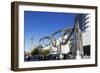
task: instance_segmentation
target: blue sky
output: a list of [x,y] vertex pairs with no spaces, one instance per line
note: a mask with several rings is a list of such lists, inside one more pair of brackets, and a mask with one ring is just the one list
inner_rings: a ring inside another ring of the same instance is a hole
[[50,34],[60,29],[68,27],[74,25],[74,18],[75,18],[77,14],[73,13],[65,13],[51,12],[43,12],[29,11],[24,11],[24,34],[25,42],[24,40],[25,44],[25,50],[29,50],[30,48],[30,40],[32,35],[33,39],[33,46],[39,45],[38,44],[39,39],[45,36],[52,35]]

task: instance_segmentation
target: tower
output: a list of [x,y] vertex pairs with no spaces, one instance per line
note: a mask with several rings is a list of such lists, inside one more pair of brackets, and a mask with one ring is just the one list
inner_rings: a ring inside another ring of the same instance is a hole
[[30,50],[34,49],[33,48],[33,36],[31,34],[30,39]]

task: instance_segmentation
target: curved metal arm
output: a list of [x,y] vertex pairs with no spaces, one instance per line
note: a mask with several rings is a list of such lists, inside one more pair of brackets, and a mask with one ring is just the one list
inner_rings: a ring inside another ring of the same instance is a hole
[[56,40],[55,36],[59,33],[61,33],[60,37],[62,37],[63,31],[63,29],[62,29],[57,31],[53,33],[52,33],[51,37],[52,39],[52,43],[53,47],[57,47],[57,43],[59,43],[56,41],[60,41],[58,42],[61,43],[63,41],[58,38]]
[[[44,37],[39,40],[39,43],[40,45],[42,40],[43,42],[41,43],[45,45],[44,46],[42,44],[43,48],[45,46],[45,47],[51,44],[52,41],[50,37],[49,36],[45,36],[47,37]],[[45,44],[44,41],[45,40],[51,41],[48,43],[46,42]],[[47,44],[46,45],[46,43],[47,43]]]
[[[62,38],[62,40],[66,40],[63,42],[62,41],[62,45],[66,45],[70,39],[74,31],[74,30],[71,26],[70,28],[66,28],[64,31]],[[65,34],[66,35],[68,35],[67,39],[64,39]]]

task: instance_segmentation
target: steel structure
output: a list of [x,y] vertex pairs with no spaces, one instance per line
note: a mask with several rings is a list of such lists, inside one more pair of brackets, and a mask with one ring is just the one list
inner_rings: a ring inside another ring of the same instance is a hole
[[[86,31],[86,28],[90,27],[86,24],[89,23],[88,19],[91,18],[87,15],[89,14],[78,14],[80,15],[76,16],[74,23],[74,26],[72,27],[68,27],[57,31],[51,34],[51,36],[47,36],[42,38],[39,40],[39,45],[40,43],[43,47],[47,47],[48,45],[52,45],[52,46],[57,48],[57,56],[58,54],[57,58],[60,59],[60,55],[63,53],[61,53],[62,47],[62,45],[67,45],[69,41],[71,43],[69,44],[70,50],[70,59],[76,59],[77,54],[78,55],[82,58],[84,54],[83,50],[83,46],[82,33]],[[56,34],[57,35],[60,34],[59,37],[61,38],[56,38]],[[48,44],[47,42],[44,42],[44,40],[48,40]],[[67,34],[67,38],[63,38],[66,36]],[[77,52],[78,50],[79,54]],[[58,43],[60,44],[57,44]]]

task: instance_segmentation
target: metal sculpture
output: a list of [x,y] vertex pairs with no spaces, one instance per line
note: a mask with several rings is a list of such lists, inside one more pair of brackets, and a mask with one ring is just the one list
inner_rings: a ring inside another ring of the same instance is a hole
[[[55,32],[51,35],[52,41],[53,48],[54,47],[58,48],[57,49],[57,51],[58,59],[62,59],[63,55],[62,57],[62,45],[63,47],[65,40],[68,38],[63,38],[67,35],[66,34],[68,35],[71,31],[72,27],[69,27],[62,29]],[[56,38],[57,33],[58,34],[60,34],[59,37],[60,38]],[[67,48],[66,47],[66,49],[67,49]]]
[[[57,59],[62,59],[61,49],[62,47],[62,39],[60,37],[62,37],[63,30],[62,29],[57,31],[53,33],[52,33],[51,37],[52,39],[52,43],[53,47],[56,47],[57,49]],[[57,37],[56,39],[56,35],[57,35],[60,34],[59,37]]]
[[[86,21],[90,18],[86,16],[88,15],[87,14],[83,14],[85,15],[81,14],[79,15],[75,18],[74,27],[72,28],[68,37],[65,41],[65,42],[62,43],[62,45],[66,45],[68,42],[69,40],[70,42],[70,51],[73,59],[75,59],[77,55],[77,51],[79,51],[79,55],[80,55],[82,59],[83,55],[83,43],[82,36],[82,32],[85,32],[87,27],[89,27],[89,26],[85,24],[89,23],[89,21]],[[65,32],[64,36],[66,34]]]
[[[88,21],[86,21],[90,18],[86,16],[89,14],[78,14],[80,15],[76,16],[75,20],[74,25],[73,27],[69,27],[68,29],[68,27],[64,29],[59,30],[53,33],[52,33],[50,37],[49,36],[41,38],[39,41],[39,42],[43,47],[47,47],[48,45],[52,45],[52,46],[57,48],[57,56],[58,54],[57,58],[60,59],[61,59],[60,56],[61,54],[62,56],[61,52],[62,48],[62,45],[67,45],[69,41],[71,43],[69,45],[70,49],[70,53],[69,51],[70,57],[70,58],[75,59],[77,55],[81,56],[82,59],[83,55],[83,46],[82,33],[86,31],[86,28],[90,27],[86,24],[90,22]],[[55,38],[55,37],[58,33],[59,35],[60,33],[59,38]],[[48,40],[48,44],[46,41],[44,44],[44,40]],[[63,38],[66,36],[67,34],[67,38]],[[77,52],[78,50],[79,54]]]

